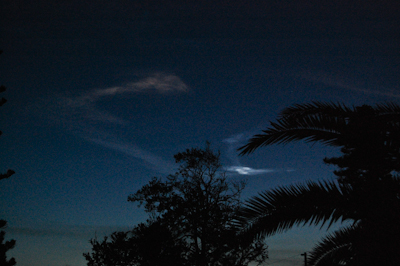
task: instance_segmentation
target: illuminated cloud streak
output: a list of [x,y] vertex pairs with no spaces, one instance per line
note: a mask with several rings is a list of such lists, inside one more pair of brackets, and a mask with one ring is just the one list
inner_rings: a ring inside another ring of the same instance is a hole
[[77,96],[61,96],[60,100],[62,107],[66,108],[75,113],[77,112],[86,118],[92,121],[98,121],[119,124],[126,124],[128,122],[105,111],[99,110],[96,105],[96,103],[109,97],[120,95],[144,93],[149,93],[153,92],[162,94],[166,94],[176,92],[185,92],[189,91],[189,88],[178,76],[169,74],[157,73],[140,80],[128,83],[124,85],[98,89],[93,90]]
[[188,87],[178,76],[159,73],[155,74],[135,82],[131,82],[126,84],[122,86],[116,86],[102,89],[98,89],[91,92],[81,97],[76,99],[76,103],[83,103],[92,102],[97,100],[102,97],[114,96],[116,95],[128,93],[140,93],[154,91],[158,93],[184,92],[188,92]]
[[226,170],[227,172],[236,173],[240,175],[256,175],[270,173],[275,172],[278,170],[270,169],[254,169],[249,167],[239,166],[230,166],[226,168]]

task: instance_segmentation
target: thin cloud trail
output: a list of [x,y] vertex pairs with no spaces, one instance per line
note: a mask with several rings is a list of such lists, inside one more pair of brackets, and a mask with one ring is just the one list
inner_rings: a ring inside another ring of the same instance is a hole
[[136,145],[125,142],[116,142],[99,139],[89,138],[85,138],[92,142],[107,148],[118,151],[130,156],[141,160],[145,162],[151,166],[151,168],[155,169],[162,173],[167,174],[171,173],[175,169],[175,165],[171,163],[166,161],[162,158],[149,152],[139,148]]
[[329,86],[349,90],[360,92],[368,94],[373,94],[383,96],[391,97],[400,98],[400,93],[398,90],[379,87],[374,90],[370,89],[362,88],[359,86],[354,84],[354,81],[347,80],[343,77],[336,75],[330,74],[326,72],[318,71],[303,71],[298,74],[298,76],[307,80],[315,82],[319,82]]
[[[128,126],[131,122],[102,109],[98,105],[99,101],[106,99],[110,99],[114,96],[120,95],[132,97],[140,97],[141,94],[155,93],[160,94],[185,93],[189,91],[189,87],[176,75],[160,73],[155,73],[142,79],[122,85],[105,88],[96,89],[77,95],[66,94],[57,96],[57,106],[54,106],[54,113],[53,117],[74,133],[90,142],[112,150],[118,151],[127,155],[143,161],[148,168],[155,169],[161,173],[170,173],[174,166],[174,164],[168,162],[160,157],[142,149],[133,143],[125,141],[118,137],[115,132],[106,131],[104,128],[112,125],[120,129]],[[136,133],[132,132],[133,136]]]
[[152,93],[166,94],[175,92],[180,93],[188,92],[189,88],[178,76],[159,73],[157,73],[135,82],[131,82],[121,86],[116,86],[93,90],[77,96],[73,96],[63,95],[59,96],[60,105],[67,111],[80,115],[91,121],[96,121],[119,124],[126,124],[130,122],[104,111],[99,109],[96,105],[102,99],[118,95],[137,95],[143,93]]

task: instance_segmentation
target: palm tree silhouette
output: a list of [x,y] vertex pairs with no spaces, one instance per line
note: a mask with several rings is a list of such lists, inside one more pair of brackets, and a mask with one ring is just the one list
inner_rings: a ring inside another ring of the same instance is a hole
[[315,182],[279,188],[261,193],[247,202],[246,207],[240,211],[238,221],[248,235],[265,236],[289,229],[298,224],[322,225],[339,221],[353,221],[351,225],[342,228],[322,240],[312,251],[308,261],[310,265],[400,265],[400,181],[397,174],[400,168],[400,106],[393,103],[381,104],[374,107],[366,105],[351,108],[340,104],[313,102],[309,104],[300,104],[284,109],[276,122],[271,122],[271,127],[256,135],[244,146],[239,149],[242,155],[251,153],[258,148],[263,146],[302,140],[309,142],[320,142],[328,146],[341,147],[342,156],[324,159],[324,163],[336,165],[339,169],[334,172],[338,181]]

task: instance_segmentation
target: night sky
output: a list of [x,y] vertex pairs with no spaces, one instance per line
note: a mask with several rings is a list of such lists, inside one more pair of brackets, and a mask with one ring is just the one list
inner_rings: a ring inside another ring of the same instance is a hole
[[[9,167],[17,172],[9,179],[0,181],[0,218],[8,221],[6,239],[16,239],[16,247],[7,255],[15,257],[18,266],[86,266],[82,253],[90,251],[90,238],[103,236],[117,230],[128,230],[148,217],[136,204],[127,202],[128,195],[137,191],[154,176],[163,177],[177,170],[173,155],[192,147],[204,147],[207,140],[222,154],[221,158],[230,180],[249,180],[243,198],[248,198],[263,190],[304,181],[334,178],[332,168],[323,164],[322,159],[337,154],[337,150],[316,144],[298,143],[261,148],[249,156],[238,157],[237,148],[245,144],[248,138],[266,128],[282,109],[296,103],[315,101],[333,101],[351,105],[372,104],[392,101],[400,103],[400,35],[399,24],[400,4],[393,1],[333,1],[326,5],[323,1],[179,1],[130,1],[126,0],[106,1],[5,1],[0,6],[0,83],[8,88],[1,96],[9,101],[0,108],[1,149],[0,154],[0,171],[5,172]],[[300,254],[309,250],[327,231],[305,226],[267,239],[271,264],[275,266],[302,265],[303,258]]]

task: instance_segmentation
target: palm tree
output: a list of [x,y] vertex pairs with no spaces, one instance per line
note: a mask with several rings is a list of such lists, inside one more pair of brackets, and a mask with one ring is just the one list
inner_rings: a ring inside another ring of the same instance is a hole
[[[238,223],[243,229],[246,235],[262,237],[286,231],[297,225],[323,225],[328,224],[328,228],[334,223],[340,221],[349,222],[347,226],[341,228],[325,238],[314,248],[309,259],[310,265],[374,265],[373,260],[380,265],[383,259],[400,262],[392,256],[398,256],[399,240],[399,230],[397,222],[399,221],[400,206],[399,202],[388,202],[393,198],[394,192],[400,191],[400,184],[398,178],[393,178],[383,194],[387,195],[386,199],[371,197],[368,193],[362,194],[356,193],[351,185],[338,183],[334,181],[320,182],[314,182],[310,181],[305,184],[286,186],[263,192],[249,200],[244,208],[239,212]],[[383,202],[379,212],[370,202]],[[365,264],[365,260],[372,263]],[[370,211],[373,215],[367,215]]]
[[400,170],[400,106],[390,103],[373,106],[364,105],[352,108],[339,104],[314,102],[309,104],[295,105],[284,110],[280,115],[277,122],[271,122],[271,127],[250,139],[249,143],[239,149],[242,155],[251,153],[258,148],[263,146],[302,140],[309,142],[320,142],[328,146],[340,147],[344,156],[324,159],[326,163],[338,166],[339,170],[334,172],[338,178],[337,182],[332,181],[324,183],[309,182],[304,185],[284,187],[262,193],[250,200],[240,214],[238,219],[245,232],[250,235],[266,236],[281,231],[287,230],[297,224],[315,224],[348,220],[353,222],[352,226],[342,228],[322,240],[314,249],[309,260],[310,265],[400,265],[400,227],[398,223],[400,219],[400,183],[395,173]]

